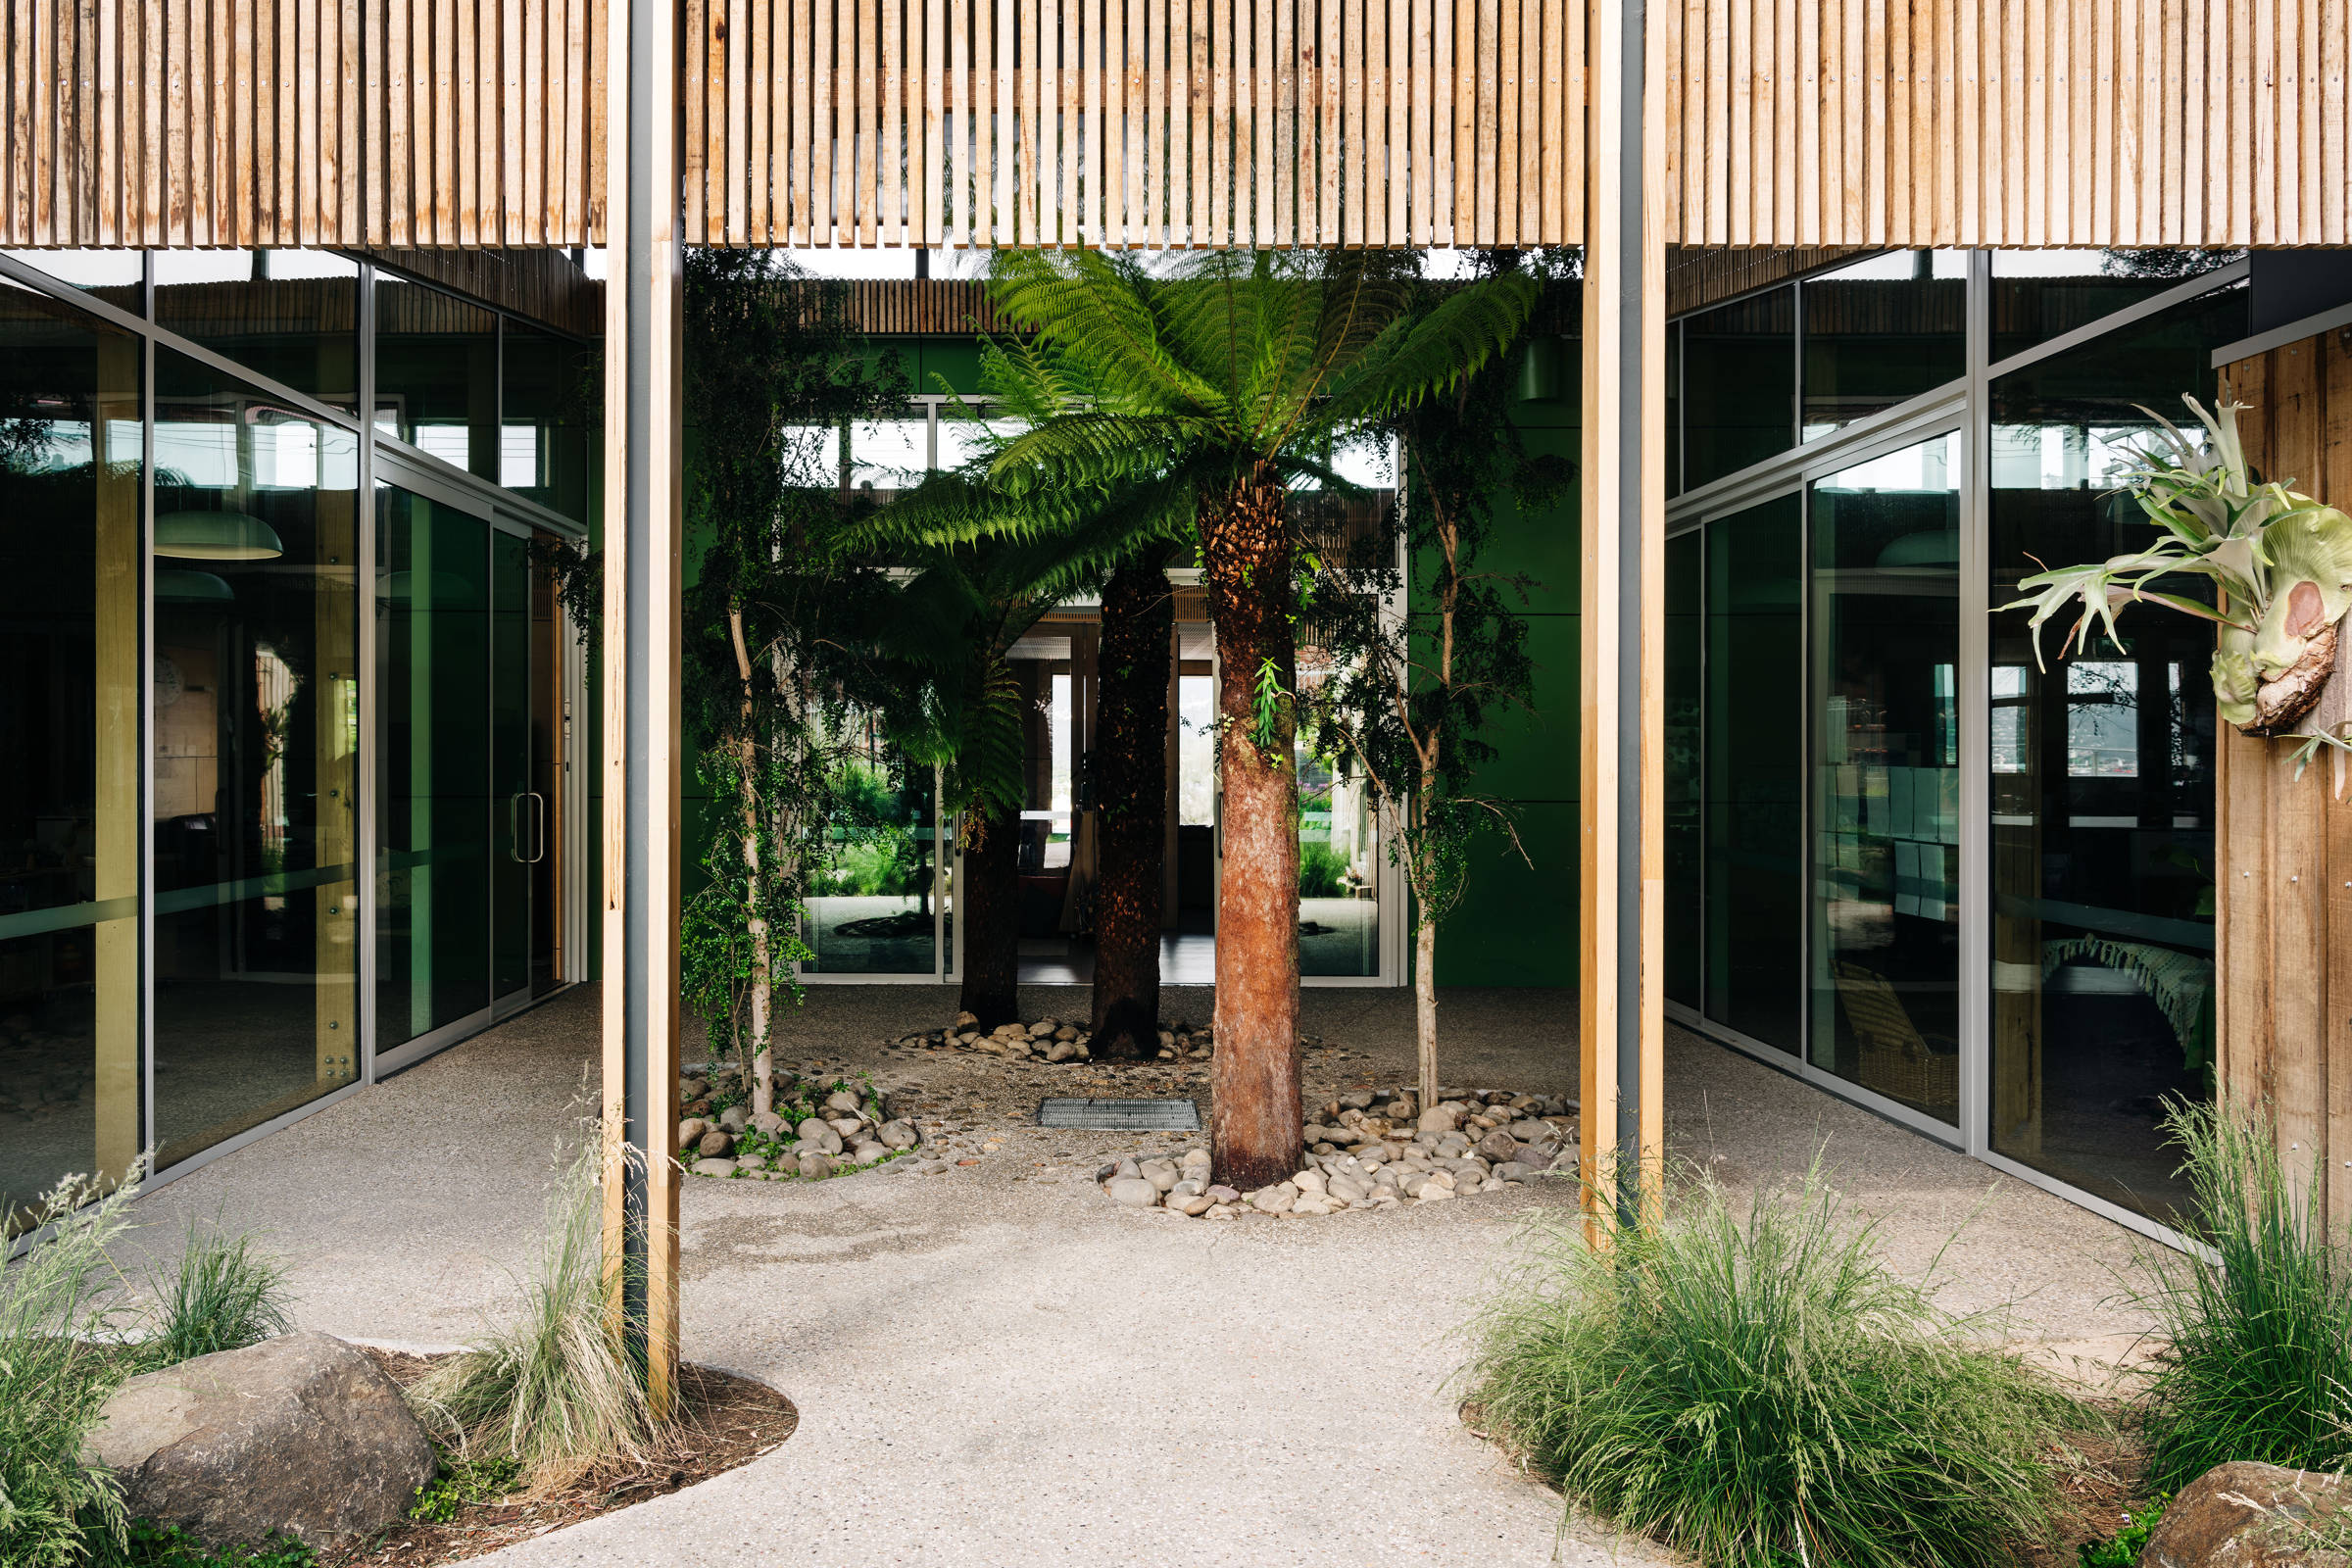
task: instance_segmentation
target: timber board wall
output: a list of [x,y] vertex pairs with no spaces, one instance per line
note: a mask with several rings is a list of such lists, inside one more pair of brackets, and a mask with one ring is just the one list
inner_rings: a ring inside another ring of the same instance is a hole
[[[2282,1145],[2319,1159],[2327,1172],[2329,1209],[2338,1225],[2352,1218],[2352,778],[2338,800],[2330,761],[2323,756],[2296,781],[2286,746],[2246,737],[2226,724],[2220,727],[2216,790],[2221,828],[2217,859],[2218,1071],[2225,1092],[2271,1108]],[[2352,502],[2352,329],[2336,329],[2230,366],[2226,375],[2235,397],[2252,406],[2243,418],[2249,458],[2258,473],[2343,508]],[[2352,678],[2352,658],[2345,659],[2336,678]]]
[[[686,240],[713,244],[1494,245],[1574,243],[1583,236],[1586,21],[1584,0],[682,0]],[[2352,211],[2346,66],[2352,0],[1665,0],[1651,9],[1667,165],[1659,197],[1668,240],[1706,247],[2344,245]],[[0,100],[10,118],[0,172],[0,245],[120,245],[565,246],[603,242],[604,0],[0,0]]]

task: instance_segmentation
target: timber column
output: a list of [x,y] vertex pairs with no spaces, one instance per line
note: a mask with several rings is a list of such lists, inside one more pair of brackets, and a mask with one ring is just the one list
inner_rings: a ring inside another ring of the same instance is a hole
[[679,18],[675,0],[608,0],[606,459],[604,513],[604,620],[603,1098],[609,1146],[616,1133],[628,1147],[606,1169],[606,1247],[629,1342],[643,1349],[654,1407],[665,1412],[673,1391],[677,1350],[677,1128],[680,747],[682,270],[677,84]]
[[[1590,1205],[1633,1224],[1654,1213],[1662,1172],[1664,514],[1664,256],[1661,201],[1667,157],[1660,92],[1663,25],[1645,26],[1644,0],[1597,0],[1589,10],[1590,83],[1583,327],[1580,838],[1580,1014],[1582,1164]],[[1594,1240],[1606,1234],[1595,1213]]]

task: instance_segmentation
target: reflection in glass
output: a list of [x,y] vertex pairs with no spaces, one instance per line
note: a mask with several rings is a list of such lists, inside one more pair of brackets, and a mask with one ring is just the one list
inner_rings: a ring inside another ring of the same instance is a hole
[[1958,648],[1959,439],[1951,433],[1857,465],[1811,485],[1814,859],[1811,1036],[1808,1056],[1815,1065],[1948,1123],[1958,1118]]
[[1706,525],[1705,653],[1705,1015],[1754,1040],[1793,1053],[1801,1046],[1802,885],[1801,767],[1803,727],[1800,503],[1792,493]]
[[1991,358],[1996,363],[2229,264],[2243,252],[2160,250],[1998,250],[1991,252]]
[[1665,912],[1664,995],[1667,999],[1697,1010],[1701,1004],[1699,982],[1702,922],[1701,855],[1701,710],[1702,689],[1701,613],[1701,535],[1693,530],[1666,541],[1664,842],[1667,895]]
[[481,1011],[489,1004],[489,619],[491,600],[488,525],[479,517],[396,487],[379,485],[375,593],[378,747],[376,1048],[381,1053]]
[[584,521],[588,513],[588,416],[598,365],[593,349],[509,317],[504,320],[501,359],[503,381],[498,482],[565,516]]
[[1683,320],[1683,445],[1686,487],[1693,489],[1795,446],[1796,374],[1793,287],[1781,287]]
[[1919,250],[1884,254],[1800,283],[1803,310],[1802,434],[1808,442],[1958,378],[1965,373],[1966,257],[1962,252]]
[[[2053,635],[2037,660],[2022,611],[1990,617],[1991,1062],[1987,1133],[1993,1149],[2113,1201],[2169,1221],[2185,1198],[2158,1125],[2168,1102],[2212,1094],[2214,709],[2207,672],[2213,648],[2210,625],[2186,616],[2140,609],[2125,618],[2123,648],[2096,638],[2081,658],[2063,658]],[[2132,502],[2112,492],[2154,428],[2137,405],[2170,414],[2183,393],[2212,397],[2211,349],[2245,335],[2245,289],[2229,287],[1991,382],[1990,605],[2015,599],[2018,579],[2050,564],[2095,560],[2146,545],[2155,534]],[[2203,578],[2158,585],[2201,598]]]
[[850,482],[853,488],[888,491],[910,488],[919,483],[930,466],[928,417],[919,413],[910,417],[855,422],[849,434]]
[[853,718],[849,734],[837,740],[846,754],[829,824],[830,863],[813,876],[804,917],[804,939],[811,955],[802,965],[805,973],[931,975],[937,972],[937,920],[934,910],[934,778],[929,769],[911,769],[885,746],[877,722]]
[[[75,308],[0,283],[0,1237],[20,1229],[21,1210],[70,1172],[121,1175],[140,1152],[139,768],[140,764],[140,350],[135,338],[103,327]],[[157,707],[167,710],[168,684],[158,681]]]
[[154,251],[156,323],[231,359],[260,374],[356,416],[358,405],[359,265],[331,251],[291,250]]
[[1329,762],[1301,746],[1298,752],[1299,829],[1299,974],[1306,976],[1373,976],[1379,970],[1378,877],[1377,833],[1371,794],[1360,774],[1341,775]]
[[296,418],[253,388],[163,348],[157,350],[156,571],[190,572],[185,593],[156,597],[157,696],[153,784],[156,1137],[164,1166],[353,1081],[358,1066],[356,790],[359,756],[357,643],[357,444],[351,432]]
[[143,314],[142,292],[146,251],[104,249],[58,249],[54,250],[6,250],[2,254],[133,315]]
[[374,280],[375,351],[374,422],[380,429],[458,467],[494,481],[500,477],[498,318],[493,312],[379,270]]

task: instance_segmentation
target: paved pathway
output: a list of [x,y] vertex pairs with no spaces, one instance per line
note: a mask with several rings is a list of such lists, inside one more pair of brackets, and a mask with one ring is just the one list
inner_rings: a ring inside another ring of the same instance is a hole
[[[484,1559],[502,1564],[1087,1564],[1271,1565],[1379,1562],[1658,1564],[1654,1548],[1559,1529],[1559,1503],[1459,1427],[1447,1379],[1463,1355],[1456,1332],[1532,1200],[1503,1193],[1431,1208],[1305,1221],[1193,1221],[1111,1206],[1086,1179],[1114,1137],[1013,1130],[1014,1098],[974,1059],[906,1065],[878,1052],[879,1037],[935,1021],[948,995],[925,987],[814,990],[784,1053],[876,1068],[878,1078],[986,1108],[968,1121],[1004,1128],[1000,1153],[949,1177],[870,1173],[814,1186],[691,1182],[684,1196],[686,1354],[772,1381],[800,1405],[801,1431],[780,1449],[730,1475]],[[414,1346],[452,1345],[511,1297],[512,1272],[531,1259],[553,1153],[595,1050],[593,994],[577,992],[158,1192],[139,1206],[160,1246],[192,1214],[258,1228],[290,1262],[303,1326]],[[1953,1225],[1982,1210],[1945,1264],[1957,1305],[2016,1299],[2020,1337],[2076,1342],[2137,1327],[2102,1299],[2131,1244],[2117,1228],[1714,1047],[1678,1036],[1670,1063],[1673,1142],[1739,1184],[1801,1166],[1824,1136],[1846,1190],[1886,1221],[1893,1254],[1918,1267]],[[1495,992],[1449,998],[1453,1077],[1549,1092],[1574,1090],[1573,1019],[1560,993]],[[1410,1001],[1402,993],[1309,993],[1307,1023],[1399,1077],[1410,1059]],[[1035,1011],[1082,1006],[1083,992],[1039,992]],[[1205,998],[1183,995],[1169,1008],[1204,1018]]]

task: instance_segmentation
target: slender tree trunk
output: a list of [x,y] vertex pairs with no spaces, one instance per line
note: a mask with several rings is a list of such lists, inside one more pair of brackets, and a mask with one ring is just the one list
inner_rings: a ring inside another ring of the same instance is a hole
[[1017,984],[1019,897],[1017,850],[1019,834],[1017,816],[1008,815],[981,821],[965,847],[956,893],[956,918],[962,933],[962,973],[959,1007],[975,1015],[985,1030],[1018,1018]]
[[1091,1051],[1096,1056],[1149,1056],[1157,1046],[1160,977],[1159,960],[1166,798],[1167,691],[1174,611],[1160,554],[1155,551],[1120,566],[1104,586],[1099,658],[1097,764],[1095,778],[1099,860]]
[[740,606],[730,606],[728,620],[741,685],[738,731],[732,747],[738,771],[739,822],[746,872],[746,898],[751,955],[749,984],[748,1031],[752,1071],[754,1115],[771,1112],[774,1102],[771,1044],[773,986],[773,956],[769,928],[763,912],[766,889],[762,866],[763,816],[758,770],[759,763],[753,671]]
[[1434,975],[1437,924],[1435,917],[1424,909],[1418,909],[1416,924],[1415,996],[1418,1074],[1421,1102],[1424,1107],[1438,1102],[1437,1023],[1438,998]]
[[[1296,651],[1290,618],[1292,557],[1284,490],[1269,468],[1259,468],[1202,512],[1203,566],[1221,664],[1219,689],[1222,871],[1218,895],[1211,1152],[1217,1178],[1244,1191],[1283,1180],[1298,1169],[1301,1152],[1302,1100],[1297,1031],[1298,991],[1297,782],[1293,755]],[[1262,675],[1278,693],[1261,736],[1258,704]]]

